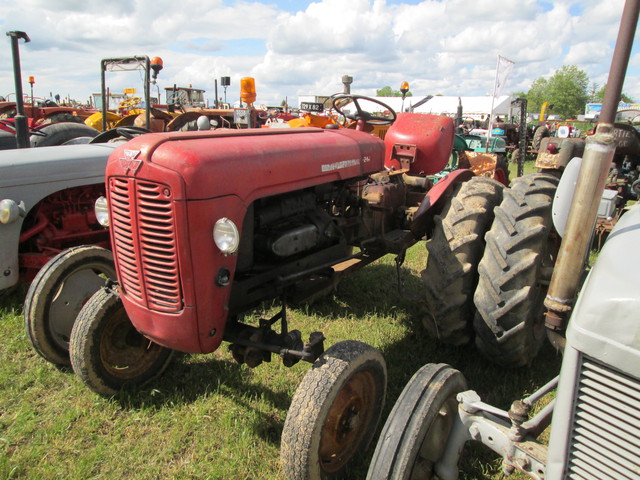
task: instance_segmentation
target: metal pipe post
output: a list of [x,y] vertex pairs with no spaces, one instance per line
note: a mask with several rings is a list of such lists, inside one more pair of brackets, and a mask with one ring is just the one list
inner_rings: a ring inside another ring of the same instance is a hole
[[109,99],[106,90],[106,81],[105,76],[106,64],[107,62],[104,58],[101,62],[101,85],[102,107],[102,130],[104,133],[107,129],[107,106]]
[[145,116],[146,128],[150,131],[150,115],[151,111],[150,96],[150,60],[148,56],[143,56],[145,76],[144,84],[145,107]]
[[24,114],[23,91],[22,87],[20,59],[18,42],[21,37],[27,43],[31,41],[26,33],[21,31],[10,31],[5,34],[11,38],[14,77],[16,92],[16,108],[17,112],[14,120],[15,124],[17,148],[29,148],[28,127],[27,119]]

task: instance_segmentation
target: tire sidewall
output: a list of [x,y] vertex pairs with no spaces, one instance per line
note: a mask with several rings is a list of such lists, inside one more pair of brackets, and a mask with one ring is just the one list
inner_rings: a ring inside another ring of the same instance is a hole
[[163,349],[153,365],[145,372],[133,379],[122,380],[112,376],[103,365],[101,354],[101,340],[109,323],[109,319],[123,311],[127,315],[123,304],[117,292],[107,288],[102,288],[92,296],[80,312],[73,328],[70,344],[70,353],[71,361],[74,371],[90,389],[103,396],[113,396],[126,387],[135,385],[142,386],[160,375],[170,363],[173,351],[165,347],[158,347]]
[[[24,305],[24,319],[26,332],[35,350],[48,361],[64,366],[70,366],[69,352],[60,346],[58,341],[54,338],[50,326],[49,316],[51,303],[64,281],[87,264],[101,264],[115,276],[115,268],[111,251],[97,246],[77,246],[64,251],[51,259],[38,273],[32,282],[27,292]],[[85,304],[90,297],[83,300]]]
[[[291,477],[297,479],[322,480],[342,478],[346,470],[353,461],[361,457],[371,441],[378,426],[386,396],[387,371],[385,362],[379,351],[361,342],[345,341],[334,345],[323,354],[313,365],[300,384],[292,401],[292,408],[306,398],[300,394],[317,385],[322,385],[324,376],[331,379],[332,385],[317,402],[313,402],[312,408],[300,408],[307,413],[304,419],[287,415],[283,431],[283,452],[294,452],[294,454],[301,454],[305,472],[301,476],[291,472]],[[334,402],[345,385],[357,374],[366,371],[371,371],[376,384],[376,398],[371,420],[352,456],[343,467],[334,472],[326,472],[321,465],[319,453],[323,426]],[[305,431],[301,442],[289,446],[286,440],[288,431],[308,424],[313,422],[313,428]],[[287,471],[287,463],[285,459],[285,469]]]
[[32,147],[37,147],[61,145],[68,141],[78,137],[95,137],[100,132],[84,124],[73,122],[60,122],[46,125],[38,130],[47,136],[37,135],[32,135],[30,139],[30,143]]
[[383,428],[368,471],[367,480],[405,480],[409,479],[420,450],[428,431],[443,405],[454,395],[468,389],[464,375],[446,364],[427,364],[420,368],[407,383],[394,406]]

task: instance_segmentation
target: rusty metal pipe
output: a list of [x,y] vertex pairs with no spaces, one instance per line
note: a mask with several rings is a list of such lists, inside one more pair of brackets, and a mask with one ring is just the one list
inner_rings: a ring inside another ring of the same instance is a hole
[[564,343],[557,335],[563,335],[578,289],[597,216],[598,207],[615,150],[615,143],[613,135],[613,123],[631,50],[640,8],[640,0],[626,0],[610,71],[609,79],[599,124],[595,134],[587,139],[585,151],[566,227],[565,233],[544,304],[547,310],[545,321],[551,342],[562,349]]
[[555,331],[564,331],[569,313],[572,307],[582,274],[596,220],[598,207],[615,150],[615,143],[612,131],[613,124],[600,124],[595,134],[587,139],[587,143],[564,235],[546,299],[544,303],[548,310],[545,322],[548,329]]

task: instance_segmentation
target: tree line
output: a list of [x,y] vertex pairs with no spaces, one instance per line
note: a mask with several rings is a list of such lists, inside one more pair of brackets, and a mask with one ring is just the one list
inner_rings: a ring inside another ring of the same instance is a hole
[[[528,92],[522,92],[512,93],[514,97],[526,98],[528,112],[539,112],[542,105],[545,101],[554,106],[550,113],[559,115],[563,119],[575,118],[584,112],[587,103],[598,103],[603,101],[607,85],[599,85],[594,82],[590,82],[586,73],[574,65],[565,65],[549,78],[539,77],[533,82]],[[623,93],[621,97],[621,102],[634,103],[633,99]]]

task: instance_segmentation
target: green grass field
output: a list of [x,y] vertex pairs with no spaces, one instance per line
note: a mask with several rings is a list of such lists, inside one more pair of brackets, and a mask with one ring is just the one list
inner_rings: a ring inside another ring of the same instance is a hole
[[[91,392],[68,370],[56,368],[33,352],[25,334],[22,319],[22,304],[26,290],[25,285],[0,301],[0,479],[24,479],[284,479],[278,460],[280,436],[290,400],[309,365],[301,363],[287,370],[277,359],[253,370],[236,364],[224,345],[211,355],[179,355],[162,377],[146,388],[105,399]],[[512,401],[529,394],[558,374],[561,358],[547,345],[532,368],[508,371],[482,359],[472,347],[456,348],[442,346],[426,335],[422,326],[422,283],[419,275],[426,261],[426,249],[423,241],[411,249],[401,270],[400,290],[393,256],[385,257],[339,285],[335,294],[306,307],[289,309],[290,328],[300,329],[305,340],[312,331],[321,330],[327,338],[325,347],[344,339],[362,340],[380,349],[388,365],[389,385],[383,421],[408,379],[426,362],[446,362],[459,369],[485,402],[507,410]],[[461,479],[501,479],[500,460],[484,447],[470,445],[463,458]],[[350,478],[365,478],[368,463],[367,459],[350,471]],[[267,305],[252,315],[268,317],[276,305]]]

